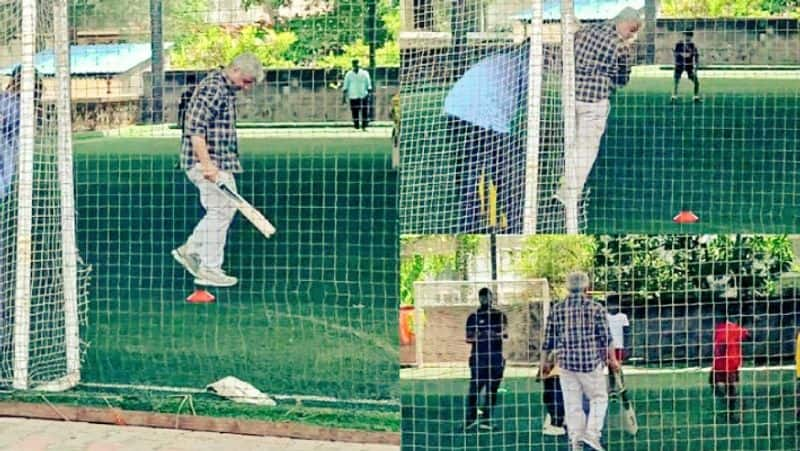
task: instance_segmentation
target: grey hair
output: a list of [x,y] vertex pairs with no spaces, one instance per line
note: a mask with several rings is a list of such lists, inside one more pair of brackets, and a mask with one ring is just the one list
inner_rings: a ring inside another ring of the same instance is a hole
[[644,23],[644,18],[643,9],[637,10],[631,7],[626,7],[614,17],[613,22],[618,24],[624,22],[638,22],[643,25]]
[[247,76],[253,77],[258,84],[264,79],[264,73],[263,66],[260,60],[252,53],[242,53],[234,58],[234,60],[229,64],[228,68],[235,68]]
[[571,294],[579,293],[589,288],[589,279],[588,275],[584,272],[580,271],[576,271],[568,274],[566,278],[566,282],[567,288]]

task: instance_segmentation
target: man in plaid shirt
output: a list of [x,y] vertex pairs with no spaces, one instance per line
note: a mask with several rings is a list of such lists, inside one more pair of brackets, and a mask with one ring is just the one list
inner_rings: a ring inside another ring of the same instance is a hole
[[[567,427],[573,450],[580,450],[584,444],[598,451],[603,450],[600,440],[608,403],[606,380],[604,373],[606,364],[611,372],[618,370],[618,363],[611,347],[611,336],[604,306],[588,298],[589,279],[586,273],[576,272],[567,275],[567,284],[569,295],[566,300],[554,306],[547,320],[545,340],[542,349],[542,360],[540,367],[545,375],[552,370],[553,362],[543,357],[554,351],[557,355],[557,362],[561,370],[561,380]],[[583,410],[583,396],[589,399],[590,406],[588,420]]]
[[565,149],[566,178],[554,197],[563,204],[569,199],[579,200],[584,187],[598,154],[601,140],[605,130],[610,108],[609,99],[615,90],[627,84],[630,77],[632,58],[629,46],[643,26],[643,21],[639,12],[631,8],[625,8],[614,20],[585,26],[576,31],[575,38],[576,128],[576,147]]
[[245,53],[236,57],[228,67],[213,71],[196,87],[186,110],[181,145],[180,166],[200,192],[200,201],[206,212],[185,244],[172,251],[173,257],[190,273],[195,277],[198,284],[222,287],[236,285],[237,279],[225,273],[222,269],[227,232],[236,212],[236,207],[229,202],[216,185],[223,182],[230,190],[236,191],[234,175],[243,171],[238,156],[238,141],[235,128],[236,114],[236,93],[241,90],[247,90],[262,79],[264,74],[261,63],[254,54]]

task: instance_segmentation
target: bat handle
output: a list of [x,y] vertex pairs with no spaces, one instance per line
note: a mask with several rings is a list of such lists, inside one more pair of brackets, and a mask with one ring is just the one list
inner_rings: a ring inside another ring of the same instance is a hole
[[229,196],[234,194],[234,191],[229,188],[227,184],[223,181],[218,179],[215,183],[215,184],[218,188]]

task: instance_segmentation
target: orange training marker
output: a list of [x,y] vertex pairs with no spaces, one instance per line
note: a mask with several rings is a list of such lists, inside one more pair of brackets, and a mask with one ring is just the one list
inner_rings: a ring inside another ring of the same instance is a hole
[[200,304],[215,303],[215,296],[209,292],[201,288],[196,287],[194,292],[189,296],[186,299],[187,302],[196,304]]
[[691,211],[685,210],[687,211],[682,211],[677,214],[673,219],[674,222],[680,224],[690,224],[699,221],[699,217],[697,216]]

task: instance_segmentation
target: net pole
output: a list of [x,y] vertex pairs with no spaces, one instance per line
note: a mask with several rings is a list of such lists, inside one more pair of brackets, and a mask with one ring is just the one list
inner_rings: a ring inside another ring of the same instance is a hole
[[22,0],[21,5],[22,20],[21,37],[21,57],[20,118],[18,169],[18,197],[16,273],[16,280],[14,300],[14,318],[13,357],[14,361],[13,388],[19,390],[27,390],[29,381],[29,358],[31,294],[33,181],[35,138],[34,82],[34,56],[36,48],[36,32],[37,0]]
[[498,264],[497,255],[497,238],[496,227],[492,227],[490,235],[490,252],[491,280],[496,283],[498,277],[498,273],[497,268]]
[[377,118],[376,91],[377,93],[376,74],[376,45],[377,17],[376,4],[377,0],[366,0],[367,13],[365,31],[366,39],[368,46],[368,57],[369,73],[372,86],[372,90],[369,95],[368,100],[368,112],[367,116],[370,122],[374,122]]
[[147,123],[160,124],[164,122],[164,80],[163,23],[163,9],[162,0],[150,0],[150,11],[151,71],[151,116],[147,119]]
[[62,263],[65,319],[66,373],[66,389],[76,385],[80,379],[77,267],[77,256],[74,189],[71,127],[71,90],[68,15],[67,0],[56,0],[54,6],[54,35],[55,71],[57,86],[56,108],[57,114],[58,139],[57,148],[61,210]]
[[527,118],[525,192],[525,198],[523,218],[523,234],[535,234],[537,230],[538,208],[539,167],[541,121],[541,113],[543,65],[543,11],[542,0],[533,0],[532,7],[531,29],[529,34],[530,40],[528,66]]
[[[574,150],[576,145],[576,122],[575,89],[574,31],[576,23],[573,0],[561,0],[561,9],[562,58],[563,62],[562,87],[561,93],[564,128],[564,145],[565,151]],[[565,180],[568,185],[567,195],[565,201],[566,230],[567,234],[578,234],[578,204],[581,193],[577,191],[573,183],[577,176],[576,172],[578,161],[571,161],[565,158]],[[574,155],[576,152],[567,152]]]

